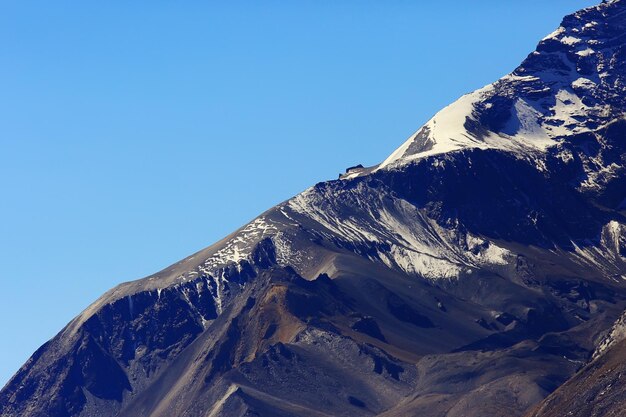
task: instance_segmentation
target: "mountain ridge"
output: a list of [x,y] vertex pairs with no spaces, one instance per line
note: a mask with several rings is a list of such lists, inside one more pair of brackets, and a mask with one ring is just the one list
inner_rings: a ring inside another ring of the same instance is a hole
[[[566,16],[560,29],[545,38],[517,70],[488,87],[464,97],[439,113],[378,167],[352,169],[339,180],[320,183],[269,210],[229,236],[154,275],[114,287],[73,320],[57,336],[40,348],[0,392],[0,410],[4,416],[53,416],[332,415],[521,416],[573,376],[587,362],[626,307],[626,195],[625,101],[615,92],[623,92],[626,73],[620,31],[626,23],[625,2],[616,0]],[[593,85],[578,81],[588,75]]]

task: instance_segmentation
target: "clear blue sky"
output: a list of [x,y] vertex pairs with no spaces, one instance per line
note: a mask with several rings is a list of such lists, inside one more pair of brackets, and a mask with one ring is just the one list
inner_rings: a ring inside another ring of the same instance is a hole
[[0,265],[1,300],[0,305],[0,385],[4,384],[30,354],[103,292],[118,283],[148,275],[216,241],[270,207],[319,181],[335,178],[347,165],[379,163],[435,112],[459,96],[493,81],[513,69],[534,47],[539,39],[556,28],[564,14],[595,3],[589,0],[459,1],[401,1],[323,0],[291,2],[53,1],[5,0],[0,5]]

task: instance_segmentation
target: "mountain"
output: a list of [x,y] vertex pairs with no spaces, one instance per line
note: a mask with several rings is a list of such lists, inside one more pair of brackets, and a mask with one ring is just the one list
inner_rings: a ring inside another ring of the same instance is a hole
[[571,14],[512,73],[444,108],[377,167],[353,167],[337,180],[320,183],[268,211],[219,242],[151,276],[114,287],[74,319],[58,335],[38,349],[0,392],[0,414],[7,417],[326,416],[490,416],[559,415],[577,399],[601,411],[598,415],[619,415],[619,404],[591,391],[606,381],[620,379],[625,345],[620,339],[626,295],[626,0],[614,0]]

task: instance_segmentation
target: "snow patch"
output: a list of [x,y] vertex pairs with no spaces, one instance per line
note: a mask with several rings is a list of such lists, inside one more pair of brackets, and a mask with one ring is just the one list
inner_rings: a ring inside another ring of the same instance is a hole
[[609,332],[599,344],[593,354],[592,360],[595,360],[599,357],[611,347],[623,340],[626,339],[626,314],[624,314],[616,321]]
[[509,123],[518,123],[518,128],[513,137],[522,139],[533,146],[544,150],[547,146],[554,144],[548,135],[539,122],[539,118],[541,117],[541,113],[522,99],[517,99],[514,106],[515,116]]
[[205,261],[203,266],[200,271],[205,274],[220,267],[230,263],[238,263],[249,258],[255,245],[263,239],[276,233],[278,230],[277,224],[262,216],[254,220],[243,228],[220,249]]
[[[488,148],[486,144],[465,129],[465,125],[468,119],[472,119],[475,105],[487,91],[492,90],[492,85],[471,93],[463,96],[458,100],[440,111],[421,128],[406,141],[384,161],[380,164],[377,170],[383,169],[398,162],[407,163],[413,160],[470,147]],[[421,134],[426,134],[432,146],[427,150],[415,153],[408,153],[410,147]]]
[[[361,195],[361,184],[354,189],[342,192],[341,195],[325,195],[312,188],[288,202],[290,209],[315,221],[321,226],[318,230],[328,230],[334,239],[340,238],[346,244],[341,246],[348,247],[373,261],[380,261],[388,267],[429,279],[458,278],[463,272],[480,267],[497,267],[509,264],[512,258],[510,252],[484,239],[440,226],[407,201],[397,198],[386,198],[381,201],[381,196]],[[335,200],[362,209],[350,217],[341,214],[346,212],[343,207],[334,205]],[[466,246],[459,246],[459,241],[466,240]],[[376,248],[375,256],[371,254],[371,248]],[[277,243],[277,248],[283,246]],[[359,248],[365,248],[362,253]],[[278,252],[286,250],[282,248]]]
[[578,38],[571,36],[564,36],[564,37],[560,39],[560,42],[566,45],[573,46],[581,42],[582,40]]
[[541,40],[544,41],[557,38],[560,35],[566,31],[566,29],[562,26],[558,28],[553,32],[548,35]]
[[586,48],[586,49],[576,52],[577,55],[583,57],[589,56],[594,54],[596,51],[590,48]]
[[581,77],[572,82],[572,87],[576,89],[582,89],[589,90],[594,88],[598,85],[597,84],[591,80],[583,77]]

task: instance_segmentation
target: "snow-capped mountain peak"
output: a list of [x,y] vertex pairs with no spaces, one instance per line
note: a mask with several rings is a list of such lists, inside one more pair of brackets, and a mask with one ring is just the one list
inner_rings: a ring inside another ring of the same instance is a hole
[[583,10],[566,17],[558,29],[541,40],[536,50],[515,70],[494,83],[466,95],[439,112],[375,169],[392,169],[429,156],[471,148],[498,149],[524,154],[535,154],[557,144],[566,136],[595,131],[624,114],[626,107],[624,97],[626,77],[626,56],[624,50],[624,40],[626,25],[626,3],[616,0]]

